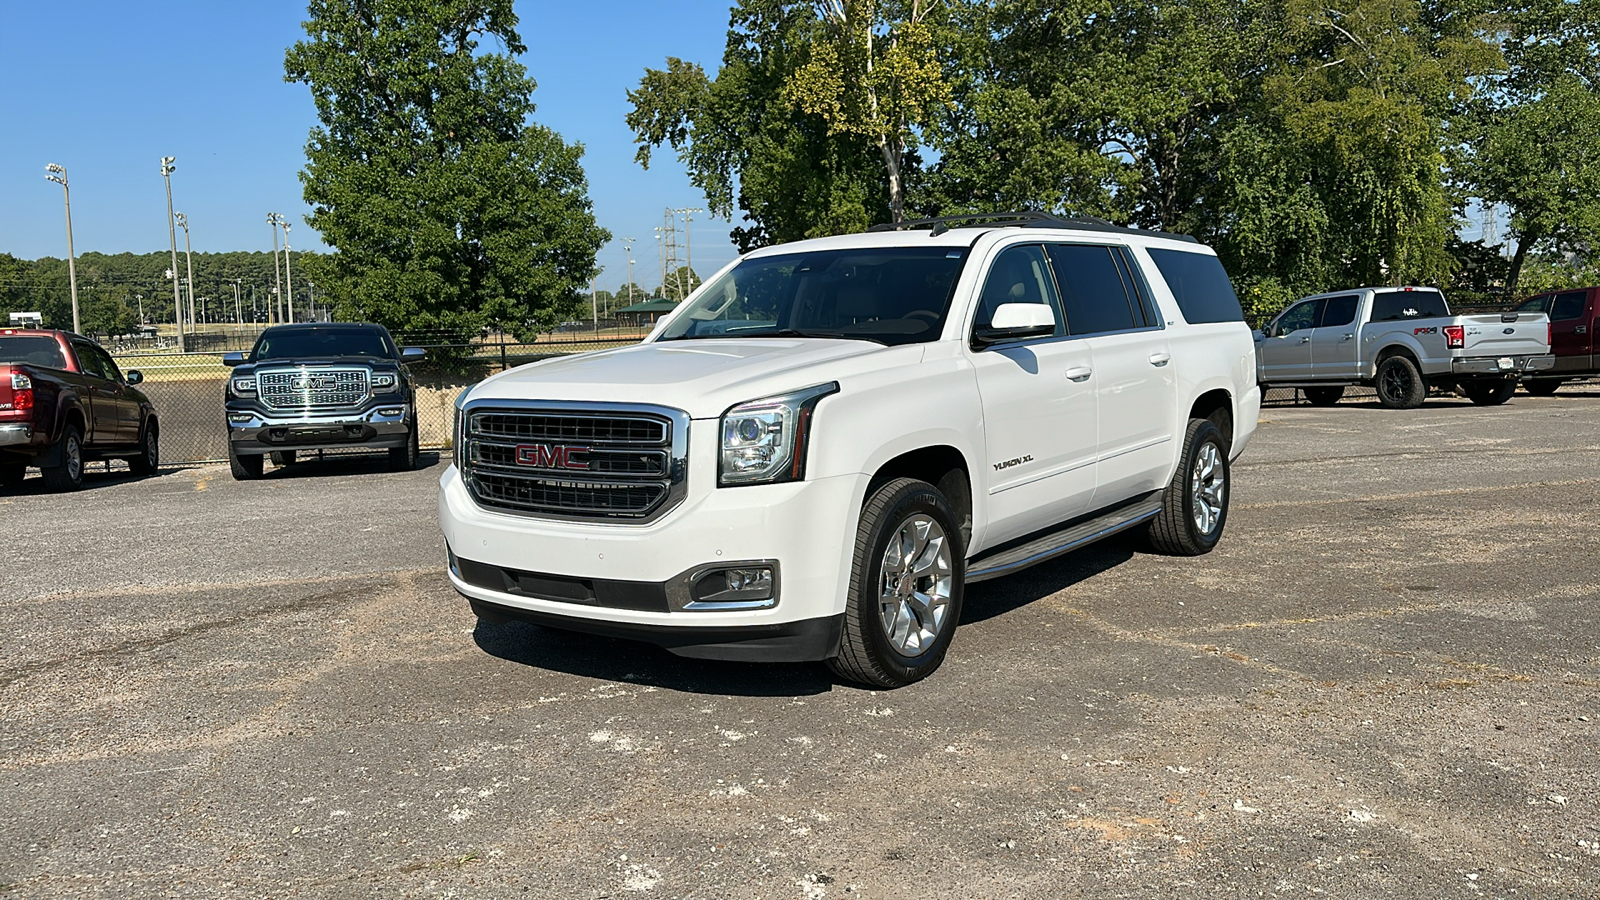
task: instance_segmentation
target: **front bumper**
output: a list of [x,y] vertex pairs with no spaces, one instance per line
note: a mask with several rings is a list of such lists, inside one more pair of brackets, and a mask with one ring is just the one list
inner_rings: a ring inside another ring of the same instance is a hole
[[1536,355],[1532,356],[1476,357],[1452,360],[1452,373],[1458,375],[1517,375],[1552,369],[1556,361],[1554,355]]
[[344,446],[375,449],[406,447],[412,427],[405,404],[397,403],[391,406],[380,406],[362,412],[313,415],[274,415],[255,409],[229,408],[227,412],[230,448],[236,454],[260,454],[274,451],[324,449]]
[[[454,465],[440,479],[439,518],[452,558],[450,579],[456,590],[495,615],[525,618],[574,630],[611,634],[657,643],[682,656],[770,661],[819,660],[835,655],[838,645],[838,619],[844,610],[856,521],[868,476],[849,475],[785,484],[715,489],[715,450],[709,441],[691,441],[689,492],[681,505],[649,524],[588,523],[551,520],[485,509],[474,502]],[[695,573],[748,561],[770,562],[777,574],[773,602],[764,608],[686,608],[672,600]],[[518,590],[517,576],[580,587]]]

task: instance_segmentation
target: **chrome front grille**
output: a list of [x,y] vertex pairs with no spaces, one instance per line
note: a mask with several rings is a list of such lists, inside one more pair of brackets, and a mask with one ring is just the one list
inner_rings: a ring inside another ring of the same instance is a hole
[[358,406],[369,396],[368,372],[364,369],[298,368],[294,369],[258,373],[257,378],[259,396],[263,404],[272,409],[328,409]]
[[508,406],[512,401],[469,401],[465,410],[458,463],[469,491],[481,506],[535,517],[648,523],[681,502],[685,487],[688,416],[681,411],[645,405],[540,403]]

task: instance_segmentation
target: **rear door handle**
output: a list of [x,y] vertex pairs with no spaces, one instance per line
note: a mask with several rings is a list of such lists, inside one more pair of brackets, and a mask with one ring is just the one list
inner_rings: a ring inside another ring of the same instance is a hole
[[1309,337],[1302,337],[1299,341],[1300,344],[1306,344],[1310,342],[1311,338]]
[[1066,371],[1066,377],[1070,380],[1076,382],[1086,381],[1092,374],[1092,368],[1087,366],[1078,366],[1070,368]]
[[1157,352],[1149,357],[1150,364],[1159,367],[1166,365],[1170,361],[1171,357],[1169,353],[1163,352]]
[[1347,333],[1341,336],[1341,341],[1346,341],[1353,340],[1355,334],[1351,333]]

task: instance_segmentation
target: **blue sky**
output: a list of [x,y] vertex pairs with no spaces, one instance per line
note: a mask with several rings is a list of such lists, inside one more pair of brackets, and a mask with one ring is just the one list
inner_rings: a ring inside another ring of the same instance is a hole
[[[306,86],[283,82],[283,51],[304,35],[305,3],[274,0],[148,3],[0,0],[0,251],[25,259],[66,255],[66,236],[61,189],[43,178],[47,162],[69,170],[75,252],[140,253],[167,249],[166,199],[158,158],[177,156],[172,182],[174,208],[188,215],[195,252],[272,249],[268,212],[282,212],[293,224],[289,237],[295,249],[325,249],[307,224],[298,177],[315,112]],[[597,220],[617,238],[600,252],[600,287],[613,289],[626,280],[627,262],[620,238],[634,237],[635,281],[651,287],[659,280],[660,257],[656,233],[664,208],[706,205],[670,152],[655,154],[648,173],[635,164],[625,91],[636,86],[646,67],[662,67],[669,54],[700,63],[714,73],[725,43],[728,0],[569,2],[523,0],[516,5],[529,73],[537,83],[535,120],[586,146],[584,161]],[[695,269],[704,277],[735,256],[727,224],[696,215],[691,240]]]

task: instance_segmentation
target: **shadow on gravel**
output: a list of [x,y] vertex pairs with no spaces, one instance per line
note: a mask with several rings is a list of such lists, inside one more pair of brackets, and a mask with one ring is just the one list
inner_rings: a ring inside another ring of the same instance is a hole
[[[134,475],[124,467],[114,468],[108,471],[104,470],[100,462],[87,463],[80,491],[85,492],[138,482],[168,474],[171,469],[158,469],[157,474],[146,476]],[[32,474],[19,484],[0,488],[0,496],[56,496],[56,492],[48,490],[42,477]]]
[[774,664],[736,663],[678,657],[652,644],[565,631],[522,622],[492,624],[479,620],[473,636],[478,646],[489,655],[522,665],[543,668],[579,676],[697,694],[769,697],[825,694],[836,685],[824,664]]
[[967,586],[963,600],[961,624],[968,625],[999,617],[1114,568],[1149,550],[1148,544],[1141,534],[1129,531],[1010,576]]
[[[357,474],[385,473],[389,471],[386,452],[342,452],[319,457],[313,453],[301,456],[292,464],[285,466],[267,465],[262,479],[267,481],[308,478],[341,477]],[[431,469],[442,461],[442,455],[437,452],[419,452],[417,470]]]

